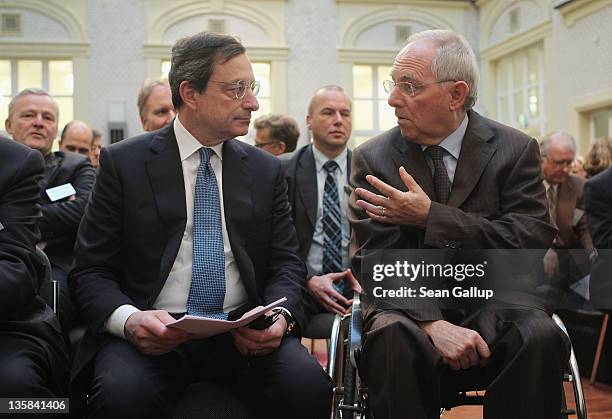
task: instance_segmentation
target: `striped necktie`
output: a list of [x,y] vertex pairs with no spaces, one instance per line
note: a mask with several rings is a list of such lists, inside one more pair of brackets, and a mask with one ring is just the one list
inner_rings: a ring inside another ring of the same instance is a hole
[[[335,173],[339,166],[335,161],[329,160],[322,166],[327,172],[324,188],[323,199],[323,215],[322,219],[323,227],[323,249],[322,274],[338,272],[342,271],[342,224],[339,196]],[[334,283],[339,292],[343,291],[344,286],[343,281]]]
[[216,177],[209,160],[214,151],[209,148],[201,148],[199,152],[201,161],[197,171],[195,190],[192,238],[193,246],[192,280],[187,302],[187,314],[227,320],[227,314],[223,312],[223,307],[225,295],[225,264],[220,199]]
[[436,195],[436,201],[445,205],[448,202],[450,194],[450,187],[451,185],[446,168],[443,161],[444,149],[441,147],[436,145],[427,147],[425,151],[432,159],[434,167],[434,184]]

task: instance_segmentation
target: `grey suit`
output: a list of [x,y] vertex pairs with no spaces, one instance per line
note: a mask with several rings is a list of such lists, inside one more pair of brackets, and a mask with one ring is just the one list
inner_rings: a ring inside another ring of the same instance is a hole
[[[542,418],[559,416],[561,374],[568,355],[567,341],[543,309],[544,301],[528,292],[524,292],[452,313],[444,312],[434,300],[424,300],[420,305],[400,310],[376,310],[365,297],[365,338],[362,362],[362,371],[369,386],[376,418],[396,417],[437,418],[446,393],[452,393],[467,382],[488,387],[484,414],[494,418],[517,417],[512,405],[517,386],[521,389],[520,396],[530,411],[525,417]],[[470,110],[468,127],[464,136],[448,204],[433,202],[435,196],[432,174],[420,146],[402,137],[399,128],[391,129],[356,149],[353,157],[352,186],[373,190],[364,178],[369,173],[403,192],[407,189],[397,174],[402,165],[433,201],[425,229],[407,225],[390,225],[372,221],[356,203],[355,193],[350,199],[349,216],[354,233],[351,248],[353,269],[361,280],[360,267],[365,249],[542,249],[550,246],[556,231],[549,223],[540,170],[538,146],[534,140],[515,130],[489,120]],[[488,368],[471,368],[455,374],[444,364],[440,354],[416,322],[443,319],[478,331],[491,349],[493,356]],[[545,401],[535,403],[536,394]],[[519,371],[523,374],[519,387]]]

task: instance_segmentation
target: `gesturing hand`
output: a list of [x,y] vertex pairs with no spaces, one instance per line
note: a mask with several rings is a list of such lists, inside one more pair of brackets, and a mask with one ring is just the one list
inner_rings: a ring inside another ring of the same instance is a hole
[[486,366],[490,358],[491,354],[488,345],[476,331],[458,326],[443,320],[420,323],[420,327],[430,336],[436,348],[441,354],[444,360],[453,370],[466,369],[477,365]]
[[192,335],[180,329],[166,327],[166,324],[173,322],[175,319],[163,310],[152,310],[150,311],[142,311],[136,312],[129,316],[125,324],[124,328],[126,339],[136,346],[143,353],[149,355],[160,355],[169,352],[179,345],[191,339]]
[[368,183],[378,190],[382,195],[375,194],[363,188],[358,188],[354,190],[361,199],[357,201],[357,205],[364,209],[369,217],[378,222],[398,225],[403,224],[411,224],[425,227],[431,205],[431,200],[414,179],[403,167],[400,167],[399,172],[400,177],[409,191],[403,192],[391,186],[372,175],[365,176]]
[[334,288],[334,283],[345,279],[348,285],[351,289],[360,293],[362,292],[361,287],[349,268],[347,270],[340,272],[311,277],[307,283],[308,288],[312,295],[326,308],[328,312],[340,314],[341,315],[350,312],[352,301],[347,299]]

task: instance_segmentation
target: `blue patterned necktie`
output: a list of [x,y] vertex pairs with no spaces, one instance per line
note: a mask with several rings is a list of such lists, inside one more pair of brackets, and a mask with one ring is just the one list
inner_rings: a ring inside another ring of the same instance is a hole
[[[327,176],[325,181],[323,197],[323,215],[322,219],[324,243],[323,244],[322,274],[339,272],[343,271],[342,266],[342,233],[341,222],[342,222],[338,189],[336,179],[334,174],[339,167],[335,161],[330,160],[325,163],[323,167],[327,172]],[[344,288],[344,281],[334,283],[334,285],[339,292],[342,292]]]
[[225,264],[220,199],[216,177],[209,160],[214,151],[209,148],[201,148],[199,152],[201,161],[197,171],[195,190],[192,237],[193,247],[192,280],[187,303],[187,314],[227,320],[227,314],[223,312],[223,307],[225,295]]

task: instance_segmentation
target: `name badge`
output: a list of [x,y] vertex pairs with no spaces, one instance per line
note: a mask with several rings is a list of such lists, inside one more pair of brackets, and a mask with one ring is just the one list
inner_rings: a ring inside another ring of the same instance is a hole
[[54,202],[64,198],[69,197],[76,194],[76,191],[70,182],[62,185],[55,187],[47,189],[46,193],[51,201]]

